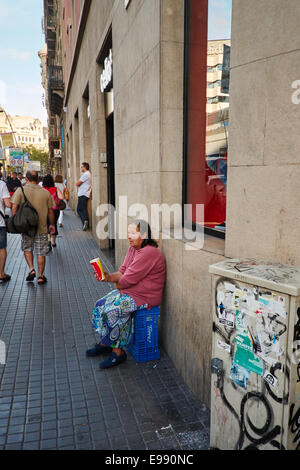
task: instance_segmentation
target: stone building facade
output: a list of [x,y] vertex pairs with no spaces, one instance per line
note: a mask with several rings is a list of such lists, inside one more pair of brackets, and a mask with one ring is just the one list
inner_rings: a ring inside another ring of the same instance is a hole
[[[56,1],[60,12],[61,56],[64,80],[63,105],[53,111],[63,128],[64,150],[63,168],[71,193],[71,203],[75,209],[77,199],[75,183],[80,175],[80,162],[87,161],[91,164],[93,188],[90,208],[93,234],[101,248],[115,248],[117,266],[121,263],[127,248],[127,241],[118,237],[123,222],[134,216],[135,203],[143,204],[149,215],[152,204],[180,205],[192,203],[192,215],[188,219],[191,228],[205,226],[204,243],[191,243],[184,237],[165,238],[160,226],[158,232],[160,247],[167,261],[167,279],[160,321],[160,336],[162,344],[186,382],[199,397],[210,405],[210,370],[213,296],[209,265],[228,258],[257,257],[293,264],[300,264],[298,228],[299,223],[295,213],[298,195],[298,148],[299,134],[296,124],[300,109],[296,102],[296,81],[300,79],[298,60],[300,41],[297,35],[297,22],[300,16],[300,6],[298,0],[290,0],[283,10],[281,0],[254,0],[250,3],[232,0],[231,37],[225,37],[220,63],[225,73],[212,79],[219,91],[215,102],[207,101],[208,67],[219,65],[207,63],[209,0],[75,0]],[[110,220],[108,226],[110,238],[100,239],[104,203],[113,204],[117,212],[116,225]],[[222,131],[222,145],[207,153],[207,125],[212,136]],[[229,102],[229,122],[227,105],[208,111],[207,104]],[[230,48],[230,93],[225,57]],[[194,216],[194,205],[204,205],[204,216]],[[126,198],[128,213],[122,197]],[[50,2],[45,1],[46,10]]]
[[46,152],[48,151],[48,129],[43,124],[40,119],[28,116],[11,116],[7,117],[4,113],[0,113],[0,133],[11,133],[13,128],[15,145],[19,147],[23,147],[32,146],[39,150]]

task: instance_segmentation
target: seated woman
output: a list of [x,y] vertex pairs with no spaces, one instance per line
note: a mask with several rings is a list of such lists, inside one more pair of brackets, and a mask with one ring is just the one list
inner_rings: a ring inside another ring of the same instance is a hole
[[115,284],[115,289],[96,302],[92,316],[92,326],[100,334],[100,342],[86,352],[88,356],[96,356],[103,353],[112,353],[109,357],[100,364],[101,369],[115,366],[125,361],[127,356],[123,348],[130,343],[132,335],[133,312],[143,308],[158,306],[161,302],[166,273],[165,260],[158,248],[157,242],[152,239],[151,230],[147,222],[139,219],[128,225],[128,240],[130,245],[124,261],[118,272],[111,274],[105,273],[105,282],[111,282]]

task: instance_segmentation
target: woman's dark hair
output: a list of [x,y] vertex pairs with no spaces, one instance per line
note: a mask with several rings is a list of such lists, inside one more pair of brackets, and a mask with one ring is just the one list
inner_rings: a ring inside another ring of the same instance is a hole
[[141,219],[135,219],[137,220],[133,220],[130,224],[132,224],[136,225],[137,229],[141,234],[141,235],[145,233],[147,234],[146,238],[144,239],[141,246],[142,248],[148,245],[153,246],[157,248],[158,244],[152,237],[151,229],[149,225],[145,220]]
[[58,174],[58,175],[55,176],[55,182],[58,183],[63,183],[63,176]]
[[52,175],[48,174],[49,175],[45,175],[43,179],[43,187],[47,187],[48,188],[56,186],[54,185],[54,181]]

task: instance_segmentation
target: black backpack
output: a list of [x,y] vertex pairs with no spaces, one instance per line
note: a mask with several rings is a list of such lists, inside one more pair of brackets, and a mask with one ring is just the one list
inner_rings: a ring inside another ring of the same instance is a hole
[[25,195],[23,188],[21,188],[25,200],[24,203],[20,204],[16,214],[10,217],[6,218],[6,228],[8,233],[12,233],[14,234],[18,233],[25,234],[33,238],[36,234],[39,220],[37,211],[28,200]]

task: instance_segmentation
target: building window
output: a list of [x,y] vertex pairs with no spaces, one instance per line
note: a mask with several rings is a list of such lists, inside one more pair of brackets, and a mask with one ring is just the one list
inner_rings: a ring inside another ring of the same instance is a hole
[[[186,0],[185,5],[185,79],[184,154],[184,191],[183,195],[184,203],[190,204],[191,209],[186,216],[189,223],[204,225],[206,231],[215,235],[224,237],[226,226],[227,151],[228,147],[229,103],[230,55],[231,20],[232,0]],[[203,204],[205,213],[200,217],[201,211],[197,212],[197,204]]]

